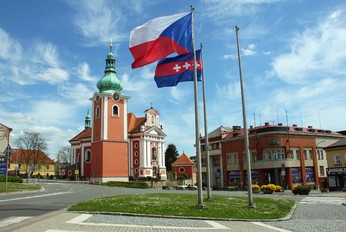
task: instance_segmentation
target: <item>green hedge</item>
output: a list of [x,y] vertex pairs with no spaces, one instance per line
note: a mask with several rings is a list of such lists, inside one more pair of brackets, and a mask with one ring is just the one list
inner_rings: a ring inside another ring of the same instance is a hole
[[148,184],[144,182],[128,182],[112,181],[108,181],[110,182],[102,183],[102,185],[106,186],[117,187],[121,187],[138,188],[148,188]]
[[[8,180],[7,181],[10,182],[22,183],[23,182],[22,178],[15,176],[8,176]],[[0,176],[0,182],[6,182],[6,177],[7,176]]]

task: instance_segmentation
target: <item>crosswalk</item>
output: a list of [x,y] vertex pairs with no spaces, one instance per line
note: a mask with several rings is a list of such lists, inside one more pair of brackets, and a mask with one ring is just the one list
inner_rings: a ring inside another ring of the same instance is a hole
[[12,224],[18,223],[31,218],[33,217],[10,217],[0,220],[0,228],[8,226]]
[[298,203],[303,204],[324,204],[339,205],[346,204],[346,198],[344,197],[305,197]]

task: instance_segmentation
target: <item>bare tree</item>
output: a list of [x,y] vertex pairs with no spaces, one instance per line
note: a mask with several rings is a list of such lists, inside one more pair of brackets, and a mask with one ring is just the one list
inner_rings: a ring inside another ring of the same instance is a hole
[[59,151],[57,155],[58,159],[60,163],[70,163],[71,159],[71,151],[70,146],[62,146]]
[[35,132],[24,132],[24,134],[17,138],[14,143],[15,143],[16,147],[18,147],[20,154],[18,154],[22,156],[25,163],[25,169],[26,167],[25,173],[28,174],[29,165],[30,165],[35,167],[38,163],[40,158],[39,154],[44,152],[47,148],[47,144],[45,140],[39,133]]

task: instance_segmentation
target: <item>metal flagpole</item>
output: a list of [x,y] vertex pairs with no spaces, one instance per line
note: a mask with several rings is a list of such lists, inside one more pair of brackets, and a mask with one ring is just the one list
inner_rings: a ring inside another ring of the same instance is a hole
[[200,52],[200,57],[202,65],[202,78],[203,96],[204,116],[204,120],[205,140],[205,145],[206,157],[206,161],[207,181],[207,199],[210,200],[211,200],[211,191],[210,172],[210,168],[209,163],[210,165],[209,148],[208,130],[207,127],[207,117],[206,100],[205,81],[204,72],[203,48],[203,46],[201,42],[200,47],[201,51]]
[[248,198],[248,207],[251,208],[255,208],[254,204],[253,203],[252,188],[251,171],[251,167],[249,149],[249,143],[248,132],[246,116],[245,99],[243,83],[242,75],[242,71],[241,64],[239,42],[238,38],[238,34],[239,28],[235,25],[238,55],[239,72],[240,76],[240,85],[241,89],[242,107],[243,118],[244,132],[244,138],[246,158],[247,172],[247,178]]
[[197,182],[198,202],[197,207],[201,207],[202,208],[204,207],[203,203],[202,188],[201,157],[200,146],[200,132],[199,125],[198,104],[198,98],[197,77],[197,70],[196,53],[195,48],[194,27],[194,8],[190,5],[192,16],[192,47],[194,55],[193,54],[194,64],[194,94],[195,114],[195,124],[196,148],[197,168]]

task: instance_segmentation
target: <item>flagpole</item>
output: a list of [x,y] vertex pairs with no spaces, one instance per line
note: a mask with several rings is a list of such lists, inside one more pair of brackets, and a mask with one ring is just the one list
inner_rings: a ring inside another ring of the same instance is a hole
[[246,116],[245,99],[243,83],[242,72],[241,62],[240,55],[240,48],[239,44],[238,35],[239,28],[235,25],[238,56],[239,71],[240,77],[241,96],[242,100],[242,111],[243,115],[244,135],[244,140],[246,157],[247,173],[247,179],[248,199],[248,207],[251,208],[255,208],[254,204],[253,203],[252,189],[251,168],[250,158],[249,149],[249,140],[248,133]]
[[204,72],[203,48],[203,46],[201,42],[200,47],[201,51],[200,53],[200,57],[202,66],[201,73],[202,77],[203,97],[204,116],[204,120],[205,140],[205,144],[206,158],[206,162],[207,182],[207,200],[211,200],[211,192],[210,173],[210,168],[209,163],[210,165],[209,148],[208,130],[207,127],[207,117],[206,100],[205,81]]
[[194,93],[195,115],[195,127],[196,147],[197,169],[197,182],[198,202],[197,207],[203,208],[204,207],[203,203],[202,188],[201,157],[200,146],[200,133],[199,124],[198,103],[198,98],[197,77],[197,70],[196,53],[195,48],[194,27],[194,9],[191,4],[190,8],[192,15],[192,21],[191,19],[192,29],[192,47],[193,51],[194,69]]

